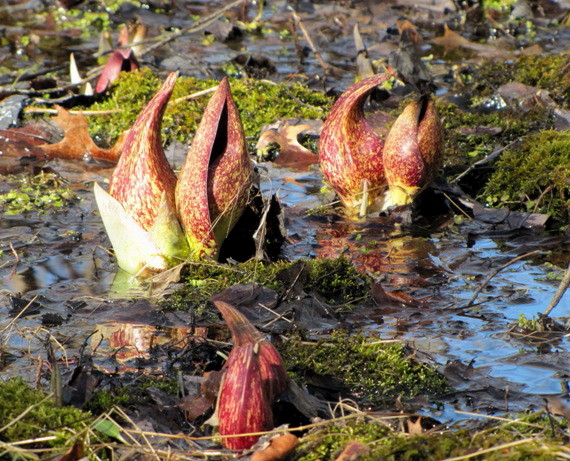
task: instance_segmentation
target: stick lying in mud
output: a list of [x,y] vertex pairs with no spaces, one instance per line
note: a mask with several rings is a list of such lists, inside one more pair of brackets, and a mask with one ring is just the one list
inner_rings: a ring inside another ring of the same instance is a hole
[[486,277],[482,283],[477,289],[467,303],[465,307],[468,307],[472,305],[478,296],[481,292],[487,285],[493,277],[497,275],[502,270],[518,261],[527,257],[541,252],[541,250],[535,250],[516,257],[511,260],[505,264],[499,267],[493,271]]
[[325,75],[329,75],[335,71],[335,67],[327,63],[323,58],[311,37],[309,33],[304,24],[296,12],[292,7],[288,7],[296,24],[301,30],[313,53],[317,59],[320,65],[324,69]]
[[563,296],[567,289],[570,284],[570,263],[568,268],[554,296],[550,302],[548,307],[545,311],[543,315],[547,317],[550,313],[557,305]]

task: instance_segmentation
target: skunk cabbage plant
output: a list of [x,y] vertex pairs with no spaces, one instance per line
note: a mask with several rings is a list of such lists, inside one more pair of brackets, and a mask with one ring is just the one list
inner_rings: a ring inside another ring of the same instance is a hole
[[[142,111],[129,132],[119,161],[111,178],[108,193],[95,184],[95,195],[100,213],[120,267],[132,274],[146,274],[164,270],[189,258],[216,257],[223,238],[241,215],[247,203],[247,193],[252,184],[253,167],[247,155],[241,122],[232,99],[227,78],[222,81],[209,103],[178,181],[168,162],[162,147],[160,132],[162,118],[176,81],[177,74],[171,73],[159,91]],[[192,213],[192,219],[187,218],[184,213]],[[185,191],[202,191],[193,194]]]
[[[226,365],[226,370],[221,383],[218,400],[218,411],[219,431],[220,435],[231,435],[253,433],[273,429],[273,420],[271,404],[263,386],[258,355],[259,351],[257,345],[250,343],[242,346],[235,346],[230,353]],[[223,445],[232,450],[244,450],[249,448],[258,440],[259,434],[239,437],[229,437],[223,439]]]
[[[226,302],[213,300],[215,306],[220,310],[231,332],[234,346],[226,363],[224,375],[218,397],[218,418],[220,435],[231,435],[265,431],[273,428],[272,405],[278,395],[287,389],[289,381],[282,358],[274,345],[252,325],[243,314]],[[260,436],[223,438],[223,445],[233,450],[242,450],[250,448]]]
[[386,140],[376,134],[364,116],[364,103],[375,88],[393,77],[395,73],[385,73],[372,76],[353,85],[340,97],[331,110],[324,125],[319,145],[319,161],[325,178],[334,189],[350,216],[364,216],[369,213],[381,211],[391,206],[408,204],[433,178],[441,163],[443,155],[443,137],[441,124],[433,102],[428,95],[411,103],[398,118],[392,127]]

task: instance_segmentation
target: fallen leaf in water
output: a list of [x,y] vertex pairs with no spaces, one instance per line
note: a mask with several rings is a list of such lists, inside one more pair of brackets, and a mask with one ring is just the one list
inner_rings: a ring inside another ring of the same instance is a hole
[[536,109],[537,107],[548,108],[553,108],[557,106],[546,90],[537,88],[518,82],[510,82],[500,86],[496,91],[509,107],[516,109],[524,113]]
[[261,158],[266,157],[266,150],[271,143],[277,143],[280,147],[279,153],[276,158],[275,163],[283,166],[304,167],[314,164],[318,162],[318,156],[299,143],[298,138],[300,134],[309,130],[314,131],[313,127],[307,124],[297,125],[291,126],[286,120],[279,125],[277,129],[268,129],[262,133],[256,145],[257,155]]
[[495,230],[499,229],[510,230],[522,228],[539,230],[544,227],[550,216],[546,214],[519,212],[514,212],[506,208],[487,208],[477,203],[472,209],[475,219],[489,224],[493,224]]
[[503,57],[505,58],[511,56],[510,52],[499,49],[489,45],[477,43],[470,41],[451,29],[446,25],[444,25],[444,32],[443,36],[433,38],[431,42],[444,48],[444,55],[457,48],[469,49],[478,53],[479,57]]
[[375,303],[379,305],[386,303],[391,304],[395,303],[402,304],[413,307],[420,307],[426,303],[421,300],[416,300],[411,296],[403,292],[399,291],[386,291],[380,283],[372,283],[371,285],[372,297]]
[[341,453],[336,459],[335,461],[353,461],[368,455],[370,451],[370,447],[356,440],[353,440],[348,442],[348,443]]
[[116,162],[120,156],[125,137],[123,134],[112,148],[108,149],[101,149],[94,143],[88,132],[88,125],[86,117],[82,114],[74,115],[61,107],[57,106],[57,114],[53,120],[64,130],[64,139],[58,143],[52,144],[43,144],[38,146],[47,156],[56,158],[79,159],[89,159],[102,160]]
[[413,23],[405,19],[401,19],[396,21],[396,26],[400,35],[407,34],[413,44],[420,46],[423,44],[423,39],[421,35],[417,30]]
[[275,437],[270,440],[269,445],[265,448],[255,451],[249,461],[279,461],[285,459],[295,448],[298,444],[298,438],[292,434],[283,434]]
[[37,124],[34,124],[23,127],[6,129],[0,129],[0,151],[2,157],[13,157],[17,158],[26,157],[45,158],[46,156],[43,150],[39,147],[49,141],[53,137],[48,129]]

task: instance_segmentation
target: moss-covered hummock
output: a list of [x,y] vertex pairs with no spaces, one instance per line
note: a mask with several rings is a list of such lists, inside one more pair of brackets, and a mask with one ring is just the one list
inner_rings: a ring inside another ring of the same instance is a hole
[[306,279],[303,285],[305,292],[317,294],[325,301],[331,304],[342,305],[350,304],[368,299],[370,295],[370,281],[368,277],[361,274],[355,269],[350,260],[344,257],[334,259],[326,259],[299,261],[294,263],[282,262],[267,264],[257,261],[251,261],[231,266],[222,264],[209,263],[193,264],[189,266],[184,274],[185,286],[176,292],[167,300],[163,304],[163,308],[171,310],[187,310],[205,307],[211,296],[233,285],[255,283],[274,290],[279,294],[290,288],[292,281],[283,276],[285,271],[292,268],[293,264],[297,267],[306,271]]
[[42,391],[31,388],[20,379],[16,378],[0,383],[0,426],[5,427],[0,434],[0,441],[13,442],[49,436],[55,437],[32,445],[26,444],[26,448],[46,446],[48,447],[71,446],[77,432],[91,423],[93,419],[91,414],[69,406],[59,408],[54,403],[53,398],[48,397]]
[[457,166],[463,169],[482,158],[492,153],[497,145],[506,145],[526,135],[553,127],[552,121],[544,111],[539,110],[531,113],[521,114],[505,109],[488,113],[477,113],[464,111],[454,104],[439,102],[436,107],[443,121],[445,133],[445,154],[444,165],[451,173],[450,180],[457,174]]
[[341,332],[335,332],[330,338],[321,340],[311,344],[297,340],[291,340],[284,343],[280,349],[288,370],[294,379],[305,382],[307,376],[317,375],[330,376],[341,381],[351,394],[355,396],[362,405],[378,407],[387,405],[392,406],[398,397],[409,398],[424,394],[432,398],[448,390],[445,378],[430,366],[418,363],[406,353],[404,346],[398,342],[383,342],[375,338],[368,338],[358,335],[351,335]]
[[514,209],[520,209],[526,211],[547,213],[564,223],[568,221],[568,212],[570,205],[570,132],[547,131],[528,136],[521,145],[505,151],[497,163],[495,171],[481,194],[487,203],[492,206],[507,205]]
[[[293,458],[298,461],[334,460],[351,440],[359,441],[371,449],[368,455],[358,459],[363,461],[368,460],[404,461],[437,460],[463,456],[467,459],[502,461],[543,461],[557,459],[556,453],[562,450],[567,442],[566,423],[543,412],[525,414],[513,422],[494,424],[484,430],[474,432],[463,429],[451,432],[438,432],[415,436],[400,432],[396,432],[381,422],[361,419],[345,423],[333,423],[313,431],[303,438]],[[472,454],[482,450],[486,451],[477,457]]]
[[531,56],[522,56],[514,61],[489,60],[483,61],[478,68],[474,77],[476,91],[482,96],[492,96],[498,87],[509,82],[519,82],[531,86],[547,90],[552,98],[559,104],[566,107],[570,107],[570,53],[565,53],[547,55]]
[[177,380],[173,378],[142,376],[137,379],[136,384],[130,383],[126,385],[107,389],[97,390],[86,406],[86,408],[96,414],[99,414],[108,411],[117,406],[126,407],[136,404],[146,404],[149,400],[148,394],[145,391],[150,388],[157,388],[171,395],[178,395],[179,390]]
[[[287,85],[249,79],[230,79],[232,96],[237,104],[244,127],[246,137],[253,140],[258,137],[263,126],[272,123],[281,118],[303,118],[312,119],[324,117],[332,104],[332,98],[311,90],[300,84]],[[91,135],[110,145],[124,131],[130,128],[140,111],[156,92],[163,81],[149,69],[144,68],[133,72],[123,72],[112,85],[109,97],[91,107],[92,110],[121,109],[120,113],[90,117],[89,122]],[[207,79],[202,80],[190,77],[179,77],[163,119],[163,141],[168,144],[174,139],[184,142],[190,142],[201,118],[205,107],[211,96],[211,92],[194,99],[186,100],[179,99],[195,93],[215,87],[219,82],[215,80]]]
[[30,211],[46,211],[60,209],[71,204],[78,199],[76,194],[69,189],[58,175],[51,173],[41,173],[35,176],[25,175],[7,177],[7,181],[12,188],[7,192],[0,195],[0,211],[5,214],[14,215]]

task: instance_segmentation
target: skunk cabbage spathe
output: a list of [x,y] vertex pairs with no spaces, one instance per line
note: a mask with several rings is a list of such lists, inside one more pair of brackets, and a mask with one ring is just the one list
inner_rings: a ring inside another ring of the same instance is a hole
[[160,271],[184,260],[188,255],[188,245],[175,213],[174,192],[176,177],[165,156],[162,146],[160,132],[162,117],[176,81],[177,74],[171,73],[158,92],[142,111],[129,132],[120,158],[111,179],[108,193],[95,183],[95,195],[100,213],[120,267],[132,274]]
[[435,108],[435,103],[431,97],[422,97],[408,105],[393,124],[386,139],[383,156],[385,172],[389,190],[385,206],[410,204],[420,191],[433,180],[443,159],[443,131],[440,119]]
[[[218,400],[218,409],[219,431],[221,435],[231,435],[252,433],[270,430],[273,426],[273,419],[271,405],[264,388],[260,371],[257,346],[251,343],[241,346],[234,346],[227,360],[225,373],[220,388]],[[242,451],[250,448],[259,438],[259,434],[240,437],[230,437],[222,439],[223,445],[229,449]]]
[[228,78],[224,78],[206,108],[179,177],[176,189],[176,204],[179,216],[192,251],[201,252],[209,256],[217,257],[221,244],[242,213],[249,199],[248,195],[253,183],[253,166],[248,156],[243,128],[240,117],[230,91]]
[[351,86],[336,102],[328,115],[322,131],[319,143],[319,161],[325,177],[336,192],[344,205],[350,213],[360,209],[364,200],[369,211],[380,207],[376,204],[382,199],[385,188],[385,177],[382,154],[384,140],[376,135],[364,115],[364,105],[367,98],[374,89],[391,78],[393,74],[380,74],[365,79]]
[[[218,417],[220,434],[227,435],[265,431],[273,428],[272,406],[277,396],[288,388],[289,381],[283,361],[275,346],[256,329],[242,313],[229,304],[213,297],[212,301],[220,311],[231,333],[234,346],[226,363],[225,375],[218,396]],[[224,438],[223,442],[226,447],[235,450],[249,449],[260,436],[246,436],[238,438]]]

